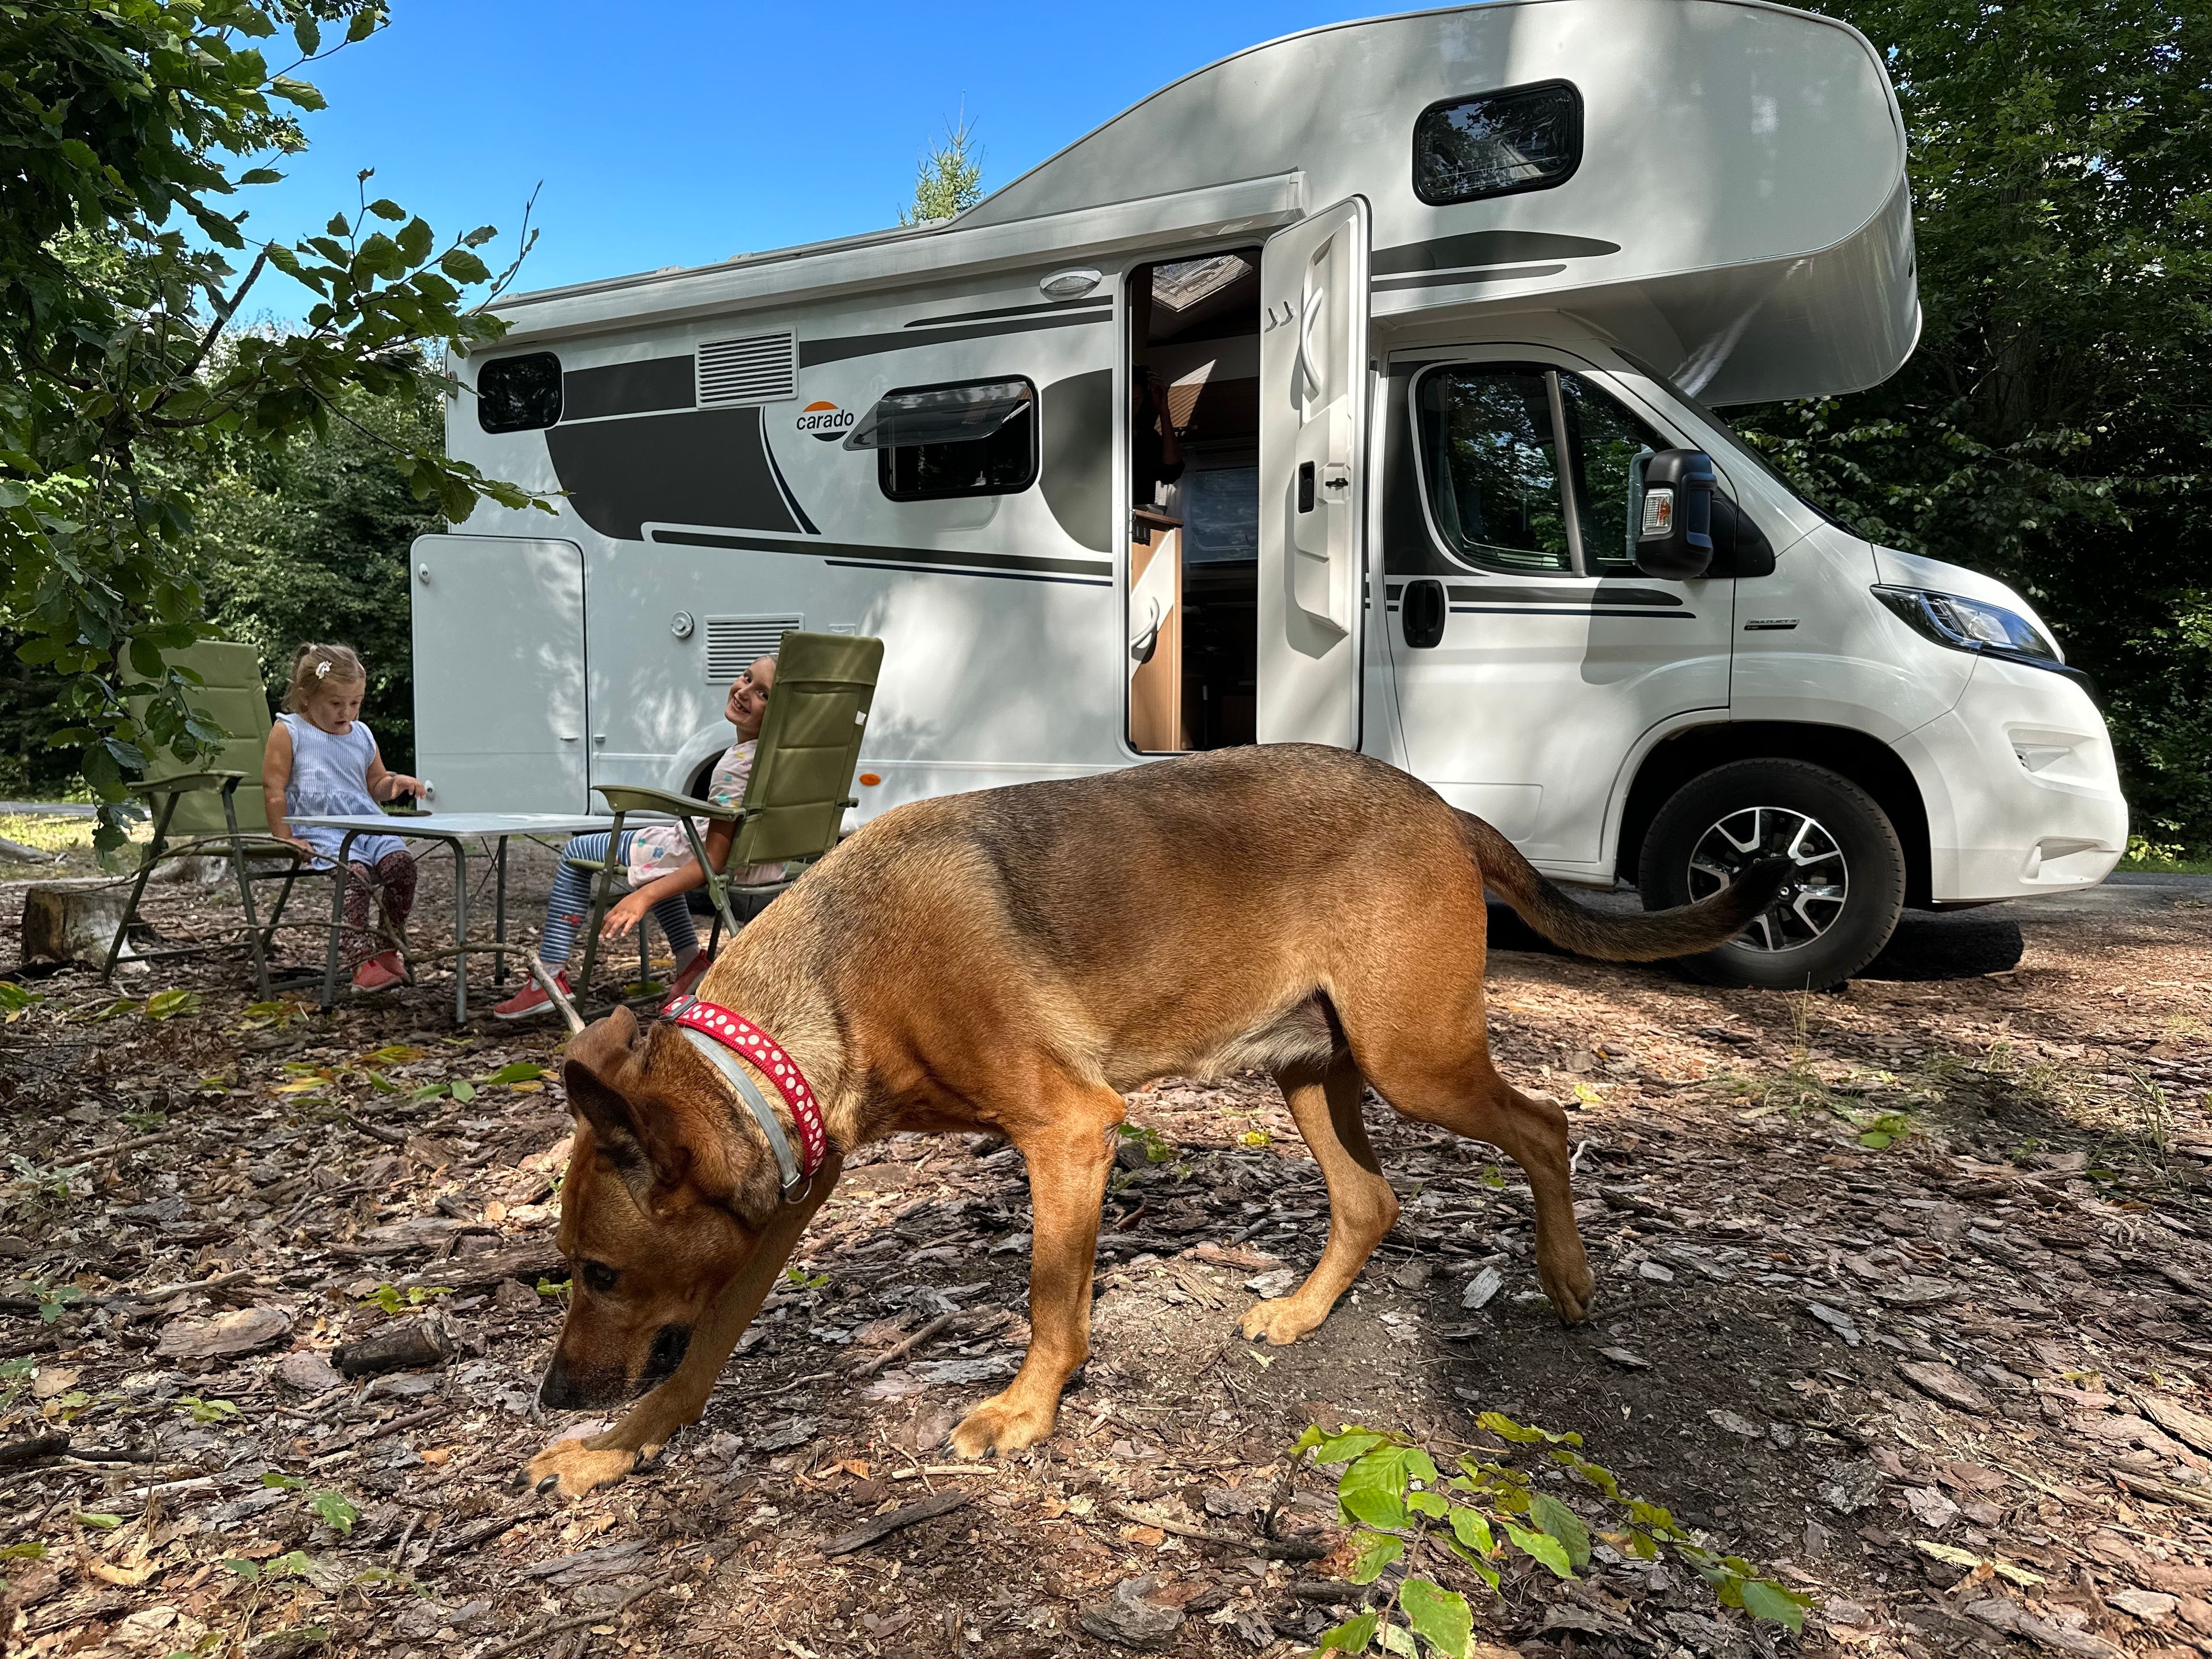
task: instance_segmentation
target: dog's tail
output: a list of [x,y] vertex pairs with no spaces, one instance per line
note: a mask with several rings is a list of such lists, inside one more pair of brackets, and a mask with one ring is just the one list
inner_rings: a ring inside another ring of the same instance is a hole
[[1727,888],[1692,904],[1636,915],[1606,915],[1581,908],[1540,873],[1495,828],[1472,814],[1455,809],[1462,839],[1478,864],[1484,886],[1502,899],[1540,935],[1566,951],[1605,961],[1651,961],[1692,955],[1723,945],[1775,900],[1792,867],[1785,859],[1765,860],[1745,871]]

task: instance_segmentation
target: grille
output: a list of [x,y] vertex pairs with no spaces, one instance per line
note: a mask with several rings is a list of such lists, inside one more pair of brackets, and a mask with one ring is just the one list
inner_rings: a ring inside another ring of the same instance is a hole
[[796,396],[794,337],[788,331],[702,343],[696,353],[696,399],[700,405],[765,403]]
[[783,633],[804,629],[804,615],[795,613],[778,615],[710,617],[706,618],[707,641],[705,678],[709,683],[728,685],[752,660],[777,653]]

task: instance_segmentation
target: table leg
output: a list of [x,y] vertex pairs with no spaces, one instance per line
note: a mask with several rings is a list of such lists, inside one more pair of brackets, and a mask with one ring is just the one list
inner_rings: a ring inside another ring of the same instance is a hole
[[[506,939],[505,901],[507,883],[508,836],[501,836],[496,841],[495,945],[503,945]],[[503,990],[506,983],[506,954],[503,950],[495,949],[495,989]]]
[[341,941],[344,919],[344,904],[349,877],[349,849],[358,832],[348,831],[343,836],[333,875],[331,921],[326,946],[326,970],[321,1008],[327,1012],[336,1003]]
[[465,849],[459,837],[452,841],[455,866],[456,991],[455,1024],[465,1025],[467,1020],[468,950],[468,882]]

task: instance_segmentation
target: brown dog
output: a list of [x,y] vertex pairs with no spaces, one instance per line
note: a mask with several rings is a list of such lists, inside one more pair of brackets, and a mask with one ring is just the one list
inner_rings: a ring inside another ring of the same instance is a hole
[[1645,916],[1599,917],[1574,906],[1491,828],[1381,761],[1330,748],[1285,745],[1215,751],[1094,776],[941,798],[902,806],[863,827],[732,942],[704,979],[701,997],[746,1016],[780,1042],[810,1079],[830,1134],[829,1160],[799,1201],[785,1204],[766,1138],[716,1066],[664,1023],[647,1030],[620,1010],[572,1040],[564,1075],[578,1129],[563,1191],[560,1245],[574,1267],[572,1302],[540,1395],[551,1407],[601,1407],[651,1389],[611,1431],[547,1448],[526,1474],[575,1494],[620,1478],[700,1414],[724,1363],[836,1179],[839,1153],[902,1130],[995,1130],[1023,1152],[1033,1194],[1032,1340],[1018,1376],[952,1431],[962,1456],[1024,1448],[1051,1432],[1064,1382],[1086,1357],[1096,1236],[1126,1091],[1162,1076],[1271,1072],[1327,1182],[1332,1215],[1321,1261],[1295,1293],[1249,1309],[1244,1334],[1285,1344],[1317,1327],[1393,1223],[1399,1208],[1361,1125],[1363,1085],[1403,1115],[1494,1144],[1524,1169],[1534,1191],[1540,1282],[1563,1320],[1584,1318],[1595,1285],[1572,1214],[1565,1114],[1501,1079],[1486,1054],[1484,1008],[1486,884],[1554,943],[1601,959],[1650,960],[1705,951],[1732,937],[1777,896],[1786,871],[1763,867],[1699,904]]

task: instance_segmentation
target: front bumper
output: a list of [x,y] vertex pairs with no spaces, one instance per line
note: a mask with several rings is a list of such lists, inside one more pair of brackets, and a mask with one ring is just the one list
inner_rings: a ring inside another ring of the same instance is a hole
[[2087,888],[2104,879],[2125,849],[2129,818],[2105,721],[2078,679],[1984,655],[1953,708],[1900,739],[1894,747],[1915,775],[1929,818],[1930,899],[1936,903],[1974,902]]

